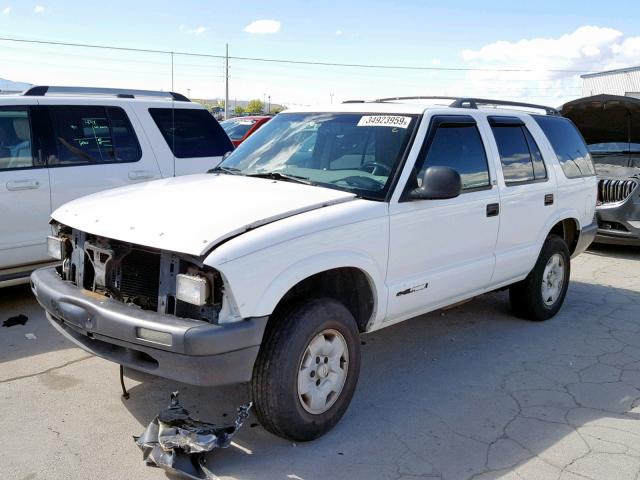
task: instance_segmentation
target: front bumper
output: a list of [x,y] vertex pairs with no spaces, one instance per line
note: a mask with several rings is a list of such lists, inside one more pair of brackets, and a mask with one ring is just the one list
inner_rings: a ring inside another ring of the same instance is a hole
[[[45,310],[48,320],[60,333],[85,350],[103,358],[131,368],[159,376],[190,384],[208,386],[245,382],[250,380],[268,317],[253,318],[230,324],[220,325],[151,312],[80,289],[71,283],[61,279],[54,267],[35,270],[31,277],[32,290],[38,301]],[[157,332],[158,341],[151,341],[141,338],[142,332],[149,331]]]
[[599,227],[595,241],[601,243],[607,243],[625,245],[640,245],[640,229],[629,222],[632,221],[637,225],[640,220],[640,203],[637,191],[624,202],[616,204],[606,204],[597,207],[596,212]]

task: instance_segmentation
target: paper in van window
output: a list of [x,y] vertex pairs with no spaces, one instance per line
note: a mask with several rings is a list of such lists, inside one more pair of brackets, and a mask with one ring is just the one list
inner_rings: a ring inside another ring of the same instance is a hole
[[408,128],[412,117],[402,116],[378,115],[373,116],[363,116],[358,122],[357,126],[364,127],[376,126],[385,127],[389,127]]

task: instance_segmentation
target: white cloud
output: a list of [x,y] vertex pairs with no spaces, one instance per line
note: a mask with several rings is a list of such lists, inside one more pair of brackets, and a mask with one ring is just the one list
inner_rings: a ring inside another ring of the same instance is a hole
[[336,30],[335,34],[336,36],[340,36],[343,35],[343,31],[341,30]]
[[273,34],[279,32],[281,26],[280,22],[275,20],[261,19],[252,22],[245,27],[244,31],[248,33],[259,34]]
[[45,11],[45,7],[41,5],[36,5],[34,9],[34,13],[39,14],[43,13]]
[[12,9],[12,8],[13,7],[9,6],[7,7],[2,10],[2,14],[6,15],[10,14],[10,13]]
[[199,36],[209,30],[209,28],[208,27],[200,26],[193,28],[188,28],[184,25],[180,25],[179,28],[180,31],[183,32],[193,35]]
[[623,32],[611,28],[594,26],[582,26],[572,32],[564,34],[556,38],[541,38],[523,39],[515,42],[499,41],[484,46],[476,50],[468,49],[461,52],[461,57],[469,67],[480,69],[526,70],[518,72],[476,71],[467,73],[464,85],[465,94],[478,95],[482,94],[499,95],[502,90],[503,96],[513,98],[531,98],[537,100],[546,96],[546,101],[579,97],[582,84],[579,74],[636,65],[640,62],[640,37],[626,37]]

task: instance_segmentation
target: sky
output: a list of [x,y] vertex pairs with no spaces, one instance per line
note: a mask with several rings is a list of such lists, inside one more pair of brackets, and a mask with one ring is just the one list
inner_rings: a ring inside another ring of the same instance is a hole
[[[230,59],[230,101],[256,98],[287,105],[304,105],[404,95],[448,95],[514,99],[557,106],[582,95],[580,74],[640,64],[640,1],[612,0],[595,8],[583,0],[495,1],[452,1],[448,2],[371,0],[333,1],[205,1],[183,0],[179,2],[125,1],[94,2],[53,0],[23,1],[0,0],[0,37],[157,50],[223,56],[228,43],[230,56],[337,63],[424,67],[420,70],[303,65]],[[224,63],[223,59],[173,54],[173,73],[170,53],[134,52],[0,41],[0,78],[36,84],[92,86],[173,90],[198,98],[224,97]]]

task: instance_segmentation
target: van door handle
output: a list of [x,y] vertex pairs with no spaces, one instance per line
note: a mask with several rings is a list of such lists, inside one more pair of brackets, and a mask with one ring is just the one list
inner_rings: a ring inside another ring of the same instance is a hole
[[486,207],[486,216],[489,217],[498,216],[499,214],[499,203],[491,203],[493,204],[488,204]]
[[25,190],[34,189],[38,189],[40,186],[40,181],[33,179],[28,179],[26,180],[19,180],[11,181],[7,182],[6,187],[8,190],[13,191]]
[[554,195],[552,194],[545,194],[544,199],[544,205],[547,206],[552,205],[554,202]]
[[129,171],[128,176],[129,180],[138,180],[155,178],[155,175],[153,171],[147,170],[135,170],[133,171]]

